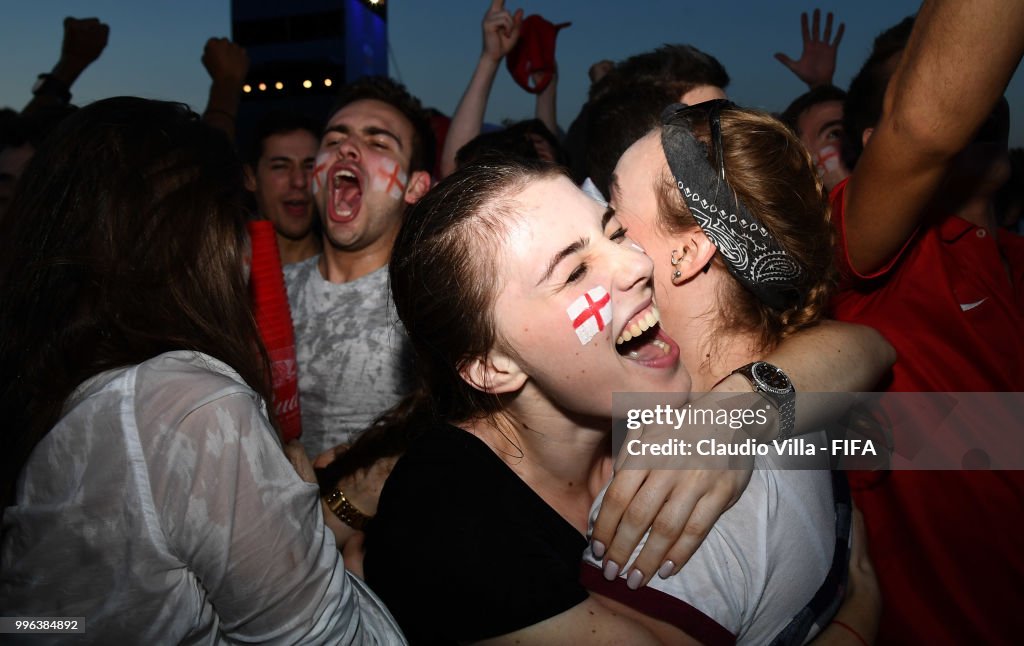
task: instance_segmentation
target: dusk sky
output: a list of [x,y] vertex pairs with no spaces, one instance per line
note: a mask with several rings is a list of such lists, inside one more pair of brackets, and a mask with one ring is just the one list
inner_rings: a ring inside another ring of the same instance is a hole
[[[560,71],[558,123],[567,129],[587,94],[589,65],[603,58],[615,60],[671,42],[690,43],[718,57],[732,77],[729,95],[741,104],[777,112],[806,87],[771,55],[780,50],[797,59],[801,51],[800,12],[813,10],[814,4],[784,0],[774,2],[614,0],[508,0],[509,9],[523,8],[526,14],[538,13],[555,23],[569,21],[574,24],[560,33],[557,48]],[[98,17],[111,26],[110,42],[102,57],[81,77],[73,89],[76,105],[119,93],[180,100],[201,111],[210,82],[199,59],[208,36],[230,36],[230,0],[8,0],[0,26],[0,106],[23,107],[38,73],[50,70],[59,56],[63,16]],[[487,0],[432,1],[388,0],[388,28],[391,53],[390,72],[428,105],[450,114],[457,104],[479,56],[481,43],[480,22],[489,4]],[[883,2],[821,3],[822,11],[833,10],[846,25],[835,78],[835,84],[844,88],[869,52],[871,41],[881,30],[915,11],[919,3],[909,0],[890,0]],[[532,117],[533,96],[520,89],[503,68],[495,83],[487,114],[488,122]],[[1024,146],[1024,126],[1020,118],[1024,97],[1024,81],[1018,71],[1008,91],[1012,120],[1010,146]]]

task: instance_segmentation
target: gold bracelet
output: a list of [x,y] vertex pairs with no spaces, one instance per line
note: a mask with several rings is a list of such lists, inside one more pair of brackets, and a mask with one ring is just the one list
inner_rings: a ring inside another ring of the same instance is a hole
[[330,510],[345,524],[358,531],[363,531],[367,522],[373,518],[367,515],[362,512],[351,503],[340,489],[336,488],[331,494],[324,498],[324,500]]

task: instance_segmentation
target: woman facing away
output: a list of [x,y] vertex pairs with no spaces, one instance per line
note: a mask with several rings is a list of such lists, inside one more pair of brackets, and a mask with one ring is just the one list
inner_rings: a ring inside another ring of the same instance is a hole
[[[508,162],[465,167],[442,182],[412,209],[397,240],[390,269],[395,305],[416,351],[421,386],[408,408],[404,423],[423,429],[389,477],[367,537],[367,579],[389,606],[413,643],[447,643],[492,640],[503,643],[562,643],[581,638],[588,643],[653,643],[686,639],[683,631],[589,594],[580,581],[580,565],[591,506],[611,475],[610,424],[613,391],[660,392],[668,403],[679,406],[689,398],[690,376],[679,361],[680,348],[661,324],[652,289],[655,264],[626,234],[613,212],[584,195],[561,172],[539,165]],[[825,547],[836,540],[834,516],[824,512],[811,521],[821,536],[806,531],[822,556],[803,567],[814,571],[799,578],[804,595],[793,593],[787,610],[795,615],[811,599],[828,570],[832,555]],[[867,387],[892,359],[885,343],[872,332],[856,331],[858,345],[867,351],[842,357],[852,374],[843,388]],[[831,487],[814,492],[809,507],[832,509]],[[725,378],[719,388],[751,391],[745,376]],[[711,299],[704,304],[708,325],[716,324],[718,303]],[[770,346],[755,335],[749,337],[750,352]],[[793,330],[812,323],[814,315],[791,321]],[[795,288],[805,298],[814,279]],[[800,384],[814,381],[800,370]]]
[[267,415],[267,364],[249,305],[245,273],[246,236],[241,167],[229,142],[181,104],[122,97],[99,101],[70,116],[36,154],[22,178],[15,200],[0,222],[0,415],[5,420],[0,605],[8,615],[82,617],[84,633],[64,637],[102,643],[220,643],[237,641],[287,643],[394,643],[404,641],[388,612],[360,581],[346,572],[323,517],[315,485],[302,483],[283,452]]

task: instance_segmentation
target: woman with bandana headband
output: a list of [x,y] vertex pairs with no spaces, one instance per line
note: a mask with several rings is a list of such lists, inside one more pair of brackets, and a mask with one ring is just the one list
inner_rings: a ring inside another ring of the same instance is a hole
[[[655,262],[654,282],[663,314],[662,326],[669,335],[690,340],[681,346],[682,360],[692,375],[695,393],[709,390],[739,367],[756,361],[790,335],[816,324],[824,315],[835,283],[827,205],[812,162],[797,139],[772,117],[719,100],[691,106],[669,106],[660,126],[629,148],[620,160],[611,183],[611,208]],[[824,627],[843,595],[839,583],[846,571],[850,505],[844,477],[833,480],[826,470],[787,470],[788,460],[757,458],[752,481],[734,506],[721,517],[681,572],[672,554],[652,579],[654,566],[637,558],[602,551],[599,539],[585,560],[604,571],[605,578],[598,577],[594,568],[583,570],[591,590],[666,620],[696,616],[702,642],[737,637],[741,642],[800,641]],[[869,597],[867,605],[844,607],[844,616],[863,633],[873,634],[877,601]],[[622,592],[648,581],[653,590],[645,597]],[[855,577],[851,585],[873,587],[873,578]],[[671,510],[663,509],[657,524],[672,523]],[[633,479],[645,472],[625,469],[619,473]]]

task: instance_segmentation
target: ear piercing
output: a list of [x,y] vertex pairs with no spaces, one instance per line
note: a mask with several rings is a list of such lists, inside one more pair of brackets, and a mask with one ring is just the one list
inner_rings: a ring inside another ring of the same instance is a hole
[[[677,250],[673,249],[671,253],[670,262],[673,267],[676,267],[680,263],[682,259],[676,257]],[[681,276],[681,271],[677,268],[672,275],[672,279],[673,285]]]

